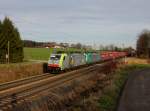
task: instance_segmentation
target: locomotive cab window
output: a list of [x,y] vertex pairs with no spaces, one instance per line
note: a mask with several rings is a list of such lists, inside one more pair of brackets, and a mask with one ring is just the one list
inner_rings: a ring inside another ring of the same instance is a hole
[[59,55],[54,55],[56,56],[51,56],[50,59],[53,60],[59,60],[61,56]]

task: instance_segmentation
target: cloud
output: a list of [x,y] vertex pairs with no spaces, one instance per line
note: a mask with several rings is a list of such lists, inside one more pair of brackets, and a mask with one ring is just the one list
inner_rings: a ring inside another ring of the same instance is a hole
[[30,39],[40,41],[47,41],[70,42],[79,42],[83,43],[92,44],[95,42],[98,44],[115,44],[120,45],[124,43],[126,45],[130,45],[135,47],[135,44],[137,36],[142,30],[146,28],[150,29],[150,15],[148,12],[150,9],[149,5],[150,1],[148,0],[114,0],[110,1],[106,0],[43,0],[29,0],[31,1],[23,0],[0,0],[1,4],[0,5],[0,19],[4,19],[4,16],[9,16],[13,20],[15,24],[19,29],[21,33],[23,39]]

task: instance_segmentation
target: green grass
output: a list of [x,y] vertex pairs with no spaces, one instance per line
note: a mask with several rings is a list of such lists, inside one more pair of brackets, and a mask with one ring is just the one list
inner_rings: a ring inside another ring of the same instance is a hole
[[46,48],[24,48],[24,60],[48,60],[51,52],[52,52],[52,49]]
[[[48,60],[50,56],[50,55],[53,51],[53,48],[26,48],[25,46],[24,51],[24,61],[33,60]],[[73,48],[69,48],[67,49],[56,49],[56,52],[62,51],[69,52],[82,52],[80,51],[82,50]]]
[[128,79],[129,73],[130,72],[138,69],[149,68],[150,68],[150,65],[148,64],[140,64],[136,65],[129,65],[123,68],[122,68],[115,73],[112,84],[108,87],[105,89],[104,89],[102,97],[99,100],[99,104],[101,111],[115,111],[118,104],[116,103],[118,103],[118,99],[120,95],[120,93],[122,90],[126,80]]

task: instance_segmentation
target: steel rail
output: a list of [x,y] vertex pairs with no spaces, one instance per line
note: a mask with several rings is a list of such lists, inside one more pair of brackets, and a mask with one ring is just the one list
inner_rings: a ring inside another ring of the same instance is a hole
[[[74,80],[72,79],[82,76],[80,75],[85,75],[89,72],[96,70],[94,69],[90,69],[86,71],[84,70],[75,74],[73,73],[68,76],[68,75],[63,76],[59,78],[57,78],[55,82],[53,81],[51,82],[50,80],[47,84],[47,82],[39,84],[39,85],[33,87],[28,89],[24,89],[23,91],[16,92],[12,94],[10,94],[1,98],[1,100],[4,102],[1,102],[0,107],[4,107],[12,103],[14,102],[12,101],[18,101],[25,98],[30,97],[33,95],[35,95],[40,92],[44,91],[48,89],[51,89],[58,86],[59,85],[71,80]],[[14,96],[16,97],[11,97]]]
[[112,63],[111,62],[111,61],[107,61],[105,62],[100,64],[100,63],[87,67],[80,69],[74,70],[70,72],[66,72],[66,73],[55,76],[49,75],[41,75],[28,78],[11,82],[1,85],[0,86],[0,111],[2,107],[3,108],[4,108],[8,106],[12,106],[12,104],[16,104],[21,101],[28,99],[39,94],[47,93],[51,91],[52,89],[56,88],[56,87],[66,83],[70,81],[85,75],[90,74],[90,72],[95,72],[95,71],[97,67],[95,66],[97,66],[102,69],[101,65],[102,66],[106,66],[104,65]]
[[42,75],[33,76],[22,79],[19,79],[14,81],[8,82],[1,84],[0,85],[0,91],[8,89],[19,86],[25,84],[36,81],[50,77],[55,76],[51,74],[40,74]]

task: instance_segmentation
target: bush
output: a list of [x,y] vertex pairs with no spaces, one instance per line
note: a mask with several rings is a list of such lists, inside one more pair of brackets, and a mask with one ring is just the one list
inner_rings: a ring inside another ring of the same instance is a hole
[[115,111],[120,97],[122,91],[124,87],[125,83],[128,78],[130,72],[138,69],[146,68],[150,68],[150,65],[140,64],[142,65],[129,65],[125,67],[120,69],[114,74],[113,81],[111,85],[111,86],[108,87],[104,89],[102,97],[99,100],[99,105],[101,110],[104,111]]

